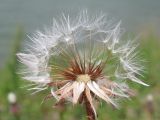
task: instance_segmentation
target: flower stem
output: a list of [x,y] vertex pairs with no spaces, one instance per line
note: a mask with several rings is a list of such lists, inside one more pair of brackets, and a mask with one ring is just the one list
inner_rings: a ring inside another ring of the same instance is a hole
[[85,94],[84,97],[84,102],[86,110],[88,120],[95,120],[95,115],[91,106]]

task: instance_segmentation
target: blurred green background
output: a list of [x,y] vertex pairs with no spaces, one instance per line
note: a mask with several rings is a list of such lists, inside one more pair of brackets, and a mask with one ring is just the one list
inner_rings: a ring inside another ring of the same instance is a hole
[[[66,107],[53,108],[54,100],[49,100],[41,104],[42,101],[47,92],[47,91],[39,93],[35,95],[30,95],[31,92],[22,87],[26,85],[26,82],[21,79],[16,73],[17,72],[18,64],[15,54],[22,48],[27,35],[32,35],[33,31],[38,29],[43,31],[44,25],[49,27],[52,23],[53,17],[58,17],[61,12],[75,14],[79,11],[83,9],[88,9],[89,13],[93,13],[96,11],[102,11],[117,20],[122,20],[122,26],[125,28],[127,36],[135,38],[137,36],[140,43],[140,49],[142,56],[147,62],[145,62],[146,71],[144,81],[150,85],[149,87],[145,87],[140,85],[134,84],[135,85],[129,84],[136,91],[137,95],[129,100],[125,100],[120,102],[120,109],[116,110],[102,101],[100,105],[97,108],[98,115],[100,120],[160,120],[160,50],[160,1],[158,0],[96,0],[27,0],[0,0],[0,120],[72,120],[86,120],[85,113],[82,106],[78,105],[74,106],[68,103],[65,105]],[[10,92],[14,92],[17,96],[17,100],[16,104],[10,104],[7,97]]]

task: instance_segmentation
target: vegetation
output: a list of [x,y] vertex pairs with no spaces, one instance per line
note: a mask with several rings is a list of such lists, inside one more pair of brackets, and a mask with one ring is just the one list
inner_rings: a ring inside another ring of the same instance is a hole
[[[0,120],[29,120],[27,119],[34,120],[86,120],[85,113],[83,110],[82,106],[78,105],[74,106],[72,104],[68,103],[62,106],[59,106],[56,108],[53,106],[55,102],[54,99],[48,100],[42,104],[41,103],[46,94],[46,91],[34,95],[30,95],[31,92],[26,90],[26,88],[21,88],[26,85],[26,82],[20,79],[20,77],[16,73],[18,65],[16,58],[16,52],[20,50],[21,42],[24,37],[22,30],[18,30],[15,39],[15,43],[13,47],[13,51],[10,56],[10,58],[3,69],[0,70],[0,79],[1,83],[0,84]],[[145,65],[147,69],[144,77],[144,81],[150,85],[149,88],[141,85],[129,83],[135,89],[136,93],[136,97],[132,97],[131,99],[127,100],[121,101],[120,105],[120,109],[114,109],[112,106],[108,105],[102,101],[101,104],[97,105],[98,116],[99,120],[160,120],[160,94],[159,96],[160,86],[159,82],[160,78],[160,50],[159,52],[160,46],[160,41],[154,35],[150,34],[151,35],[147,35],[140,39],[141,41],[140,47],[142,55],[142,57],[146,60]],[[17,96],[17,106],[18,112],[15,114],[11,108],[13,106],[8,102],[7,97],[9,92],[14,92]]]

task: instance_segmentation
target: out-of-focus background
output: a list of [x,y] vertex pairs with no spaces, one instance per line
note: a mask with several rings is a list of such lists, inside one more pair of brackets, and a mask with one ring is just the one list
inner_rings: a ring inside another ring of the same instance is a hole
[[120,104],[121,108],[117,110],[113,108],[105,103],[101,102],[97,109],[99,118],[99,120],[160,120],[160,1],[158,0],[0,0],[0,120],[73,120],[86,120],[85,113],[82,106],[78,105],[74,106],[70,104],[65,105],[68,107],[60,107],[56,108],[52,107],[55,101],[54,100],[50,100],[42,104],[41,103],[47,92],[39,93],[35,95],[30,95],[31,92],[22,87],[26,85],[26,84],[16,73],[18,66],[15,54],[22,48],[24,40],[29,39],[25,36],[30,35],[36,30],[43,30],[44,26],[51,26],[53,17],[59,17],[62,12],[71,14],[75,14],[84,9],[88,9],[89,13],[93,14],[97,11],[102,11],[112,18],[122,21],[122,25],[127,32],[125,33],[130,36],[130,38],[138,36],[138,40],[140,44],[139,48],[142,54],[142,56],[146,61],[145,66],[147,71],[144,76],[143,80],[151,86],[147,87],[139,85],[130,85],[135,89],[137,96],[130,99],[122,101]]

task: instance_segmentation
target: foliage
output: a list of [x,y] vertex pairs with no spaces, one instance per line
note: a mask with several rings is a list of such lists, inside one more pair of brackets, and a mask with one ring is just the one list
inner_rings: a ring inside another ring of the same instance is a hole
[[[48,100],[42,104],[41,103],[46,94],[45,92],[34,95],[30,95],[30,91],[26,92],[26,88],[20,88],[27,84],[22,80],[20,78],[16,72],[18,64],[16,58],[15,53],[20,50],[21,42],[24,37],[21,29],[17,31],[15,39],[15,43],[13,47],[13,51],[10,56],[11,56],[9,60],[6,64],[4,69],[0,70],[0,77],[1,75],[0,82],[1,80],[0,89],[0,120],[29,120],[27,119],[36,120],[86,120],[85,113],[83,110],[83,106],[79,105],[74,106],[67,102],[65,105],[57,107],[50,107],[55,103],[54,99]],[[160,67],[160,50],[159,52],[160,45],[160,41],[152,34],[142,38],[140,48],[142,52],[142,57],[147,60],[145,63],[147,73],[146,71],[144,78],[143,77],[144,81],[150,85],[149,87],[145,87],[140,85],[133,86],[137,94],[136,97],[132,97],[130,100],[121,101],[120,107],[121,108],[117,110],[103,102],[97,106],[98,112],[98,116],[99,120],[156,120],[160,120],[160,95],[159,97],[160,86],[159,82],[160,78],[160,73],[159,75]],[[10,110],[10,104],[7,100],[7,94],[12,91],[16,93],[17,97],[17,102],[19,106],[20,112],[16,117]]]

